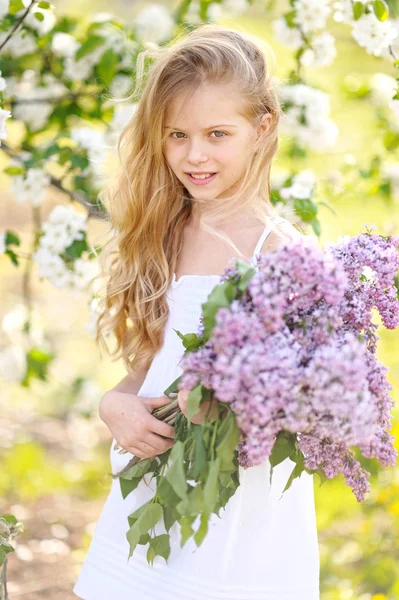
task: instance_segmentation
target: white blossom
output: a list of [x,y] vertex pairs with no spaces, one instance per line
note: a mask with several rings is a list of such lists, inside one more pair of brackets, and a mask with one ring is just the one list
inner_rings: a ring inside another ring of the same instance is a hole
[[13,176],[9,189],[15,196],[17,203],[21,204],[29,201],[33,206],[40,206],[44,201],[50,182],[50,178],[41,168],[31,168],[23,175]]
[[142,10],[137,16],[134,22],[137,36],[144,41],[151,41],[158,44],[168,39],[172,36],[173,30],[175,26],[175,22],[167,8],[161,5],[151,4]]
[[[193,0],[190,4],[187,12],[184,18],[185,22],[194,24],[202,22],[200,14],[200,4],[198,0]],[[222,12],[219,4],[215,2],[211,2],[208,6],[208,9],[207,13],[210,20],[215,20],[221,16]],[[214,11],[217,14],[214,17]]]
[[6,232],[1,232],[0,235],[0,254],[4,254],[5,253],[7,249],[6,242]]
[[298,28],[294,27],[288,27],[285,17],[281,17],[272,21],[275,38],[282,44],[295,50],[299,48],[303,43],[301,34]]
[[93,278],[99,273],[99,265],[97,259],[85,259],[79,258],[74,261],[73,283],[75,288],[82,290],[85,290],[88,286]]
[[314,67],[327,66],[333,63],[333,62],[336,57],[337,53],[335,45],[335,39],[333,35],[326,31],[313,37],[311,43],[311,48],[306,48],[300,58],[301,64],[308,67]]
[[396,80],[391,76],[385,73],[377,72],[370,77],[369,83],[371,88],[371,92],[370,96],[373,103],[377,106],[381,106],[386,107],[390,105],[396,90],[397,84]]
[[[2,54],[8,54],[16,58],[30,54],[31,54],[37,51],[37,46],[34,37],[26,30],[22,29],[15,32],[7,42],[2,50]],[[0,44],[2,44],[8,36],[10,32],[0,32]]]
[[[53,29],[56,22],[56,17],[52,11],[55,7],[50,4],[50,9],[44,9],[39,7],[39,3],[35,2],[31,10],[24,19],[24,23],[28,26],[36,30],[39,36],[43,36]],[[22,0],[25,8],[26,8],[31,4],[31,0]],[[15,14],[17,17],[21,17],[25,13],[25,9],[23,9]],[[35,13],[39,13],[43,15],[43,20],[39,20],[35,17]]]
[[224,13],[226,13],[232,16],[236,16],[240,15],[244,13],[248,10],[249,5],[247,0],[224,0],[221,6]]
[[286,180],[287,180],[291,173],[288,169],[282,168],[276,168],[271,170],[270,181],[272,189],[279,190],[284,184]]
[[29,338],[30,342],[38,345],[42,345],[44,341],[44,336],[43,323],[40,314],[34,309],[29,311],[24,303],[18,303],[7,313],[5,315],[2,320],[2,332],[15,342],[15,340],[19,339],[22,345],[25,334],[25,329],[26,323],[29,319]]
[[8,79],[8,92],[10,96],[14,96],[18,101],[13,110],[13,118],[22,121],[27,124],[32,131],[36,131],[44,127],[47,123],[50,115],[56,105],[57,99],[68,93],[68,89],[50,73],[44,74],[41,80],[38,74],[31,69],[24,71],[21,79],[17,81],[15,77]]
[[56,32],[53,36],[51,46],[53,51],[57,56],[64,57],[73,57],[76,51],[80,45],[78,41],[71,35],[63,32]]
[[125,97],[128,93],[133,83],[132,77],[128,76],[129,75],[118,74],[113,79],[109,89],[111,94],[114,98],[118,98],[120,99]]
[[70,133],[71,138],[78,144],[87,151],[88,159],[92,164],[82,172],[83,175],[87,174],[92,167],[96,172],[100,172],[102,163],[104,162],[108,155],[108,146],[107,146],[104,134],[100,131],[87,126],[83,126],[81,127],[77,127],[71,128]]
[[295,0],[294,5],[294,9],[296,13],[293,19],[294,23],[298,25],[303,29],[304,33],[310,33],[316,30],[324,29],[326,25],[327,19],[331,12],[331,8],[329,0]]
[[280,196],[285,200],[289,200],[297,198],[303,199],[310,198],[313,194],[316,183],[316,179],[314,171],[311,169],[305,169],[293,176],[291,186],[280,189]]
[[318,151],[324,151],[335,143],[338,132],[338,128],[334,122],[329,118],[330,106],[330,99],[328,95],[320,90],[315,89],[303,84],[283,85],[281,89],[283,100],[288,105],[285,109],[285,113],[281,121],[281,132],[294,139],[297,145]]
[[0,108],[0,147],[1,145],[1,140],[5,140],[6,139],[7,131],[5,124],[6,120],[11,117],[11,112]]
[[13,382],[21,381],[25,376],[27,367],[26,358],[26,352],[22,346],[12,345],[0,350],[0,377],[7,382]]
[[394,39],[398,37],[398,31],[390,24],[389,20],[383,21],[379,21],[373,13],[366,14],[363,14],[358,20],[353,22],[352,36],[360,46],[365,48],[368,53],[377,56],[381,56],[383,50],[389,46]]
[[0,71],[0,92],[2,92],[6,89],[7,85],[6,79],[1,76],[1,69]]

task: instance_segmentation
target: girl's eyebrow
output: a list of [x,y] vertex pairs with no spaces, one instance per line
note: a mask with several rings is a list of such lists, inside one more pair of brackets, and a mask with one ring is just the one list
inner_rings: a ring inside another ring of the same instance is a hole
[[[204,128],[204,131],[212,129],[218,127],[237,127],[237,125],[231,124],[218,124],[220,125],[215,125],[208,127]],[[183,129],[166,125],[165,128],[174,129],[178,129],[179,131],[183,131]]]

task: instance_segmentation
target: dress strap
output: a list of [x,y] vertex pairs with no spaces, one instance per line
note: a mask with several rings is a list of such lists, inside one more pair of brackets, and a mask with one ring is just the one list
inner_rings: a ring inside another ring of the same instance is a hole
[[272,219],[271,223],[266,227],[257,243],[252,257],[260,253],[262,247],[264,242],[273,229],[273,227],[281,222],[285,221],[287,220],[281,217],[278,217],[274,220]]

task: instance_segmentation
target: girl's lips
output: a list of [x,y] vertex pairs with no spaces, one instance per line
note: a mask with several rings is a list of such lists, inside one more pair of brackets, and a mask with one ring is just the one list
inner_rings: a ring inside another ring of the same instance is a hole
[[209,177],[204,179],[198,179],[194,178],[188,173],[186,174],[190,182],[194,183],[196,185],[204,185],[210,182],[216,177],[217,173],[215,173]]

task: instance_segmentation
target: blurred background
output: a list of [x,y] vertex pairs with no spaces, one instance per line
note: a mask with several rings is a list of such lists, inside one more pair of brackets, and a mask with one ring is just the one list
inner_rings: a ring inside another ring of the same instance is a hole
[[[8,561],[8,597],[28,600],[69,600],[73,598],[72,588],[86,553],[94,527],[111,484],[109,457],[111,435],[98,416],[98,403],[103,393],[126,375],[122,364],[101,356],[90,334],[90,316],[85,295],[57,289],[48,282],[35,277],[30,280],[34,304],[32,327],[39,342],[45,330],[57,352],[56,357],[49,363],[46,383],[35,377],[24,387],[16,380],[17,359],[3,352],[0,356],[2,380],[0,395],[0,511],[13,514],[23,522],[24,528]],[[273,169],[313,169],[321,192],[318,218],[321,224],[320,243],[336,240],[340,235],[361,233],[364,223],[375,225],[379,234],[399,233],[399,200],[392,194],[385,194],[366,177],[350,181],[353,165],[367,170],[381,132],[373,104],[364,100],[361,91],[364,81],[377,72],[393,75],[392,63],[365,53],[341,26],[332,24],[330,30],[336,36],[337,58],[329,68],[308,70],[309,81],[331,95],[331,117],[340,130],[335,146],[324,153],[310,152],[306,157],[290,156],[283,136]],[[394,600],[399,598],[399,468],[379,468],[375,461],[369,461],[372,490],[365,502],[359,504],[341,477],[320,487],[315,476],[315,491],[321,562],[321,600]],[[23,299],[28,276],[8,261],[0,260],[1,290],[0,323],[3,349],[11,338],[15,346],[23,335],[24,311]],[[277,58],[277,77],[284,79],[294,66],[293,52],[275,38],[270,17],[282,11],[282,3],[269,2],[268,12],[259,0],[243,15],[229,19],[227,14],[220,22],[225,25],[252,32],[271,43]],[[30,246],[32,233],[30,207],[16,202],[10,188],[10,177],[2,172],[9,159],[0,151],[0,186],[2,198],[0,209],[2,228],[19,231],[22,241]],[[388,378],[393,386],[392,396],[397,403],[399,390],[399,333],[380,329],[379,359],[389,366]],[[76,15],[83,20],[94,12],[109,11],[109,1],[71,0],[67,3],[54,0],[56,14]],[[114,1],[112,13],[129,22],[148,2]],[[105,223],[92,218],[88,227],[88,238],[93,242],[104,237]],[[46,197],[46,211],[66,200],[63,192],[52,189]],[[395,406],[394,436],[398,434],[398,410]],[[164,6],[171,10],[173,3],[163,2]],[[16,132],[10,124],[9,131]]]

